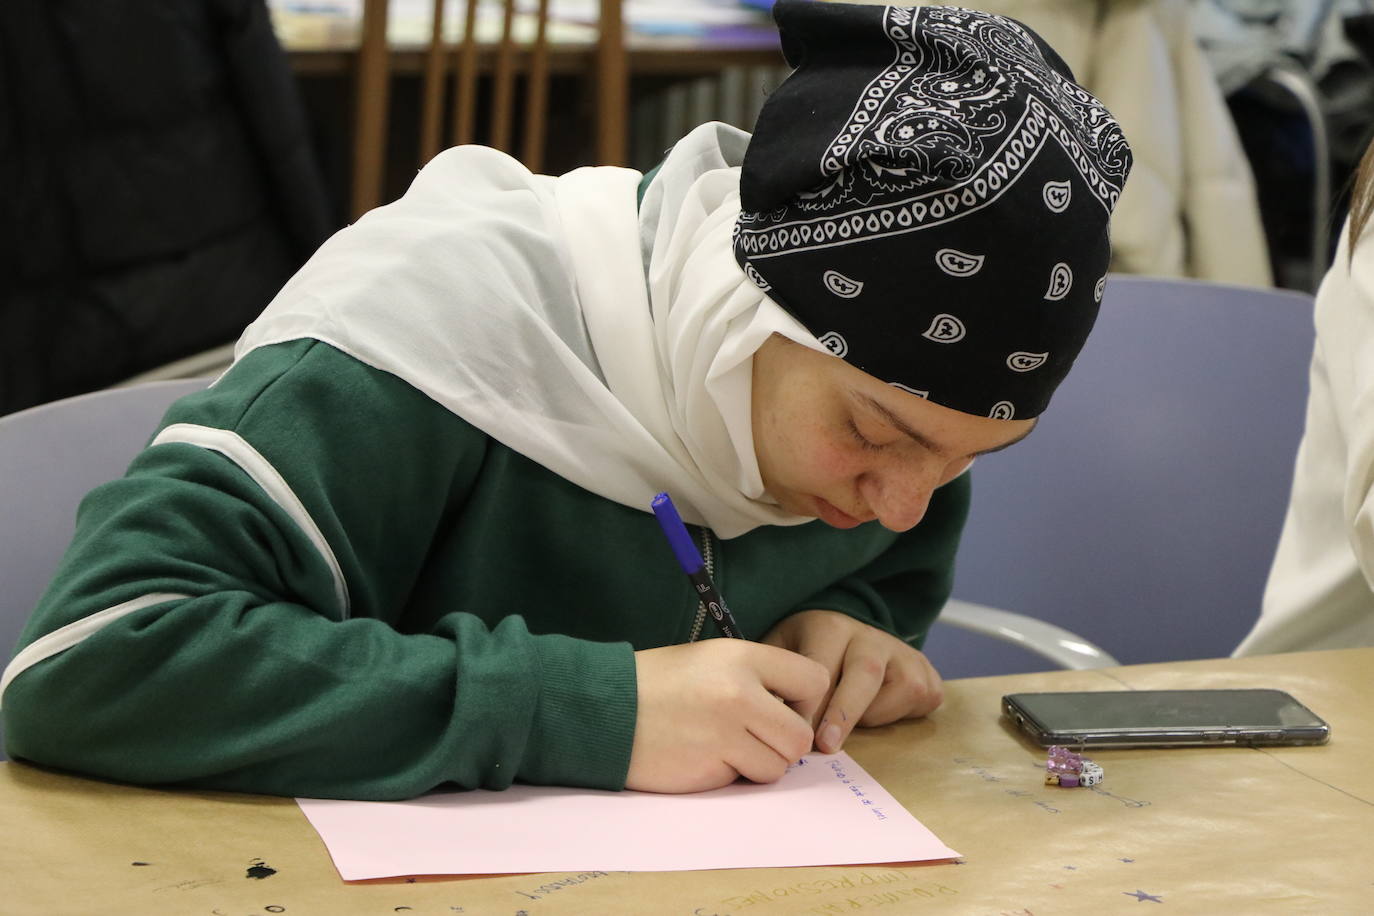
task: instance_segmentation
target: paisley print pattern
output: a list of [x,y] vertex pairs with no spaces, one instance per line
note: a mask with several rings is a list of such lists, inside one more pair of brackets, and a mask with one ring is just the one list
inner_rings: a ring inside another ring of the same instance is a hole
[[774,9],[787,59],[798,68],[765,101],[740,174],[741,212],[734,228],[733,251],[748,275],[841,358],[901,390],[967,413],[1004,419],[1037,417],[1073,363],[1098,313],[1110,260],[1108,222],[1128,174],[1132,156],[1121,128],[1099,101],[1075,83],[1067,66],[1032,30],[1010,18],[953,7],[885,7],[805,0],[777,0]]
[[[892,61],[866,86],[820,162],[817,188],[799,192],[789,221],[783,213],[741,214],[737,243],[752,257],[861,241],[866,237],[920,229],[989,203],[1009,186],[1046,141],[1061,144],[1106,211],[1116,205],[1129,163],[1129,148],[1117,122],[1095,97],[1044,63],[1032,34],[1013,19],[953,7],[885,7],[883,28],[892,45]],[[1029,105],[1018,101],[1029,93]]]

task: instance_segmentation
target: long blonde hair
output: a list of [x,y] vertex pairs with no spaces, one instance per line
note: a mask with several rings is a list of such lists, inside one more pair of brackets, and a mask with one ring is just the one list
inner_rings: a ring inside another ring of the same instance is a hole
[[1349,225],[1349,254],[1352,258],[1356,243],[1374,211],[1374,142],[1370,143],[1363,154],[1359,164],[1351,195]]

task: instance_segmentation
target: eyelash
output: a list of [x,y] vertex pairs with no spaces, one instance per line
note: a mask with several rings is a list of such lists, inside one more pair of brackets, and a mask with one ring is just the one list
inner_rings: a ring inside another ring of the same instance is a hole
[[846,422],[849,430],[856,441],[864,450],[873,451],[881,450],[883,446],[868,439],[862,434],[855,423],[852,418],[847,418]]

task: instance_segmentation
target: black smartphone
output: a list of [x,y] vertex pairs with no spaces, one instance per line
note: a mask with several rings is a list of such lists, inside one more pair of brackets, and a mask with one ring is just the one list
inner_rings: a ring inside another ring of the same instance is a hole
[[1109,691],[1017,693],[1002,696],[1002,713],[1042,746],[1062,745],[1074,748],[1240,745],[1306,745],[1326,743],[1330,732],[1328,724],[1285,691],[1274,689],[1206,689],[1198,690],[1115,690]]

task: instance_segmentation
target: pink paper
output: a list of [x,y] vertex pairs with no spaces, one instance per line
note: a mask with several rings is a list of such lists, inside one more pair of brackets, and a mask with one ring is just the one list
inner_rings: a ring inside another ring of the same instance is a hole
[[652,871],[884,863],[958,857],[845,753],[833,755],[810,754],[771,786],[741,782],[713,791],[688,795],[664,795],[516,785],[508,790],[435,793],[402,803],[298,799],[299,805],[325,843],[341,876],[346,880],[428,874],[487,874],[578,871]]

